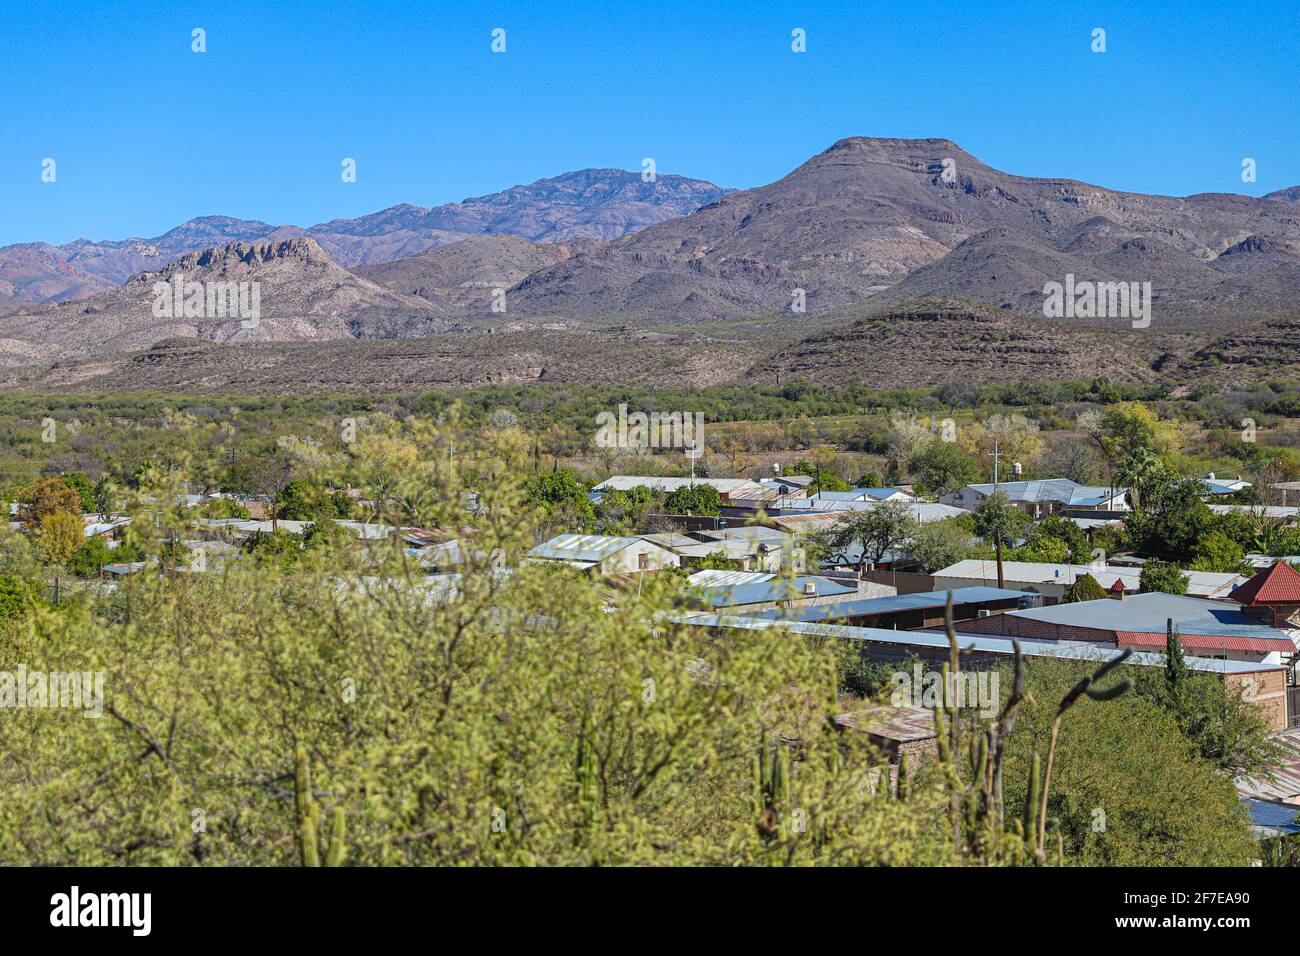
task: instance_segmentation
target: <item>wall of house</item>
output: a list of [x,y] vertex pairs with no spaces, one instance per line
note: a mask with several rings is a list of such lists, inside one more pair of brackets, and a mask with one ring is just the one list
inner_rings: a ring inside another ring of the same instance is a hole
[[[1045,604],[1059,603],[1068,588],[1068,584],[1025,582],[1016,581],[1009,578],[1005,580],[1005,588],[1039,594],[1045,598]],[[975,586],[997,586],[995,570],[988,580],[965,578],[956,578],[937,576],[933,578],[933,590],[947,590]]]
[[646,570],[657,570],[670,566],[679,566],[680,560],[676,554],[648,542],[642,541],[625,548],[601,562],[599,566],[602,574],[608,575],[635,572],[641,569],[639,555],[646,554]]
[[897,572],[873,570],[865,571],[863,576],[864,580],[896,588],[896,594],[929,593],[935,590],[934,583],[934,578],[929,575],[910,572]]
[[[1114,630],[1065,625],[1042,621],[1011,614],[996,613],[984,618],[979,618],[961,623],[959,630],[964,632],[1020,638],[1030,640],[1105,642],[1117,643],[1117,635]],[[1254,663],[1281,663],[1277,655],[1256,651],[1232,650],[1225,651],[1184,647],[1189,656],[1209,657]],[[1137,648],[1159,652],[1162,647]]]
[[1230,693],[1238,694],[1258,707],[1262,716],[1270,730],[1279,731],[1287,729],[1288,723],[1285,672],[1281,669],[1274,671],[1224,675],[1225,686]]

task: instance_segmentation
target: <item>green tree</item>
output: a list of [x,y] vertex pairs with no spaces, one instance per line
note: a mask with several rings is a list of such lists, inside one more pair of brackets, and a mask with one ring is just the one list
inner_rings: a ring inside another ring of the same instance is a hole
[[1166,662],[1163,671],[1146,668],[1135,675],[1135,693],[1159,706],[1173,718],[1182,733],[1200,756],[1229,778],[1244,776],[1269,776],[1284,757],[1284,749],[1265,721],[1251,693],[1251,685],[1245,684],[1241,693],[1231,692],[1218,676],[1194,672],[1188,667],[1178,631],[1171,623],[1167,633]]
[[1140,508],[1147,495],[1149,489],[1169,480],[1169,472],[1163,461],[1146,447],[1137,447],[1120,460],[1116,469],[1117,480],[1128,487],[1128,497],[1133,508]]
[[1107,591],[1089,574],[1084,574],[1076,579],[1065,592],[1064,603],[1075,603],[1103,599],[1107,598]]
[[1011,504],[1001,492],[988,496],[973,513],[974,532],[995,546],[999,587],[1005,587],[1003,564],[1004,547],[1018,541],[1033,523],[1028,514]]
[[885,502],[866,509],[841,513],[835,524],[820,536],[827,551],[846,554],[856,549],[860,551],[857,564],[860,575],[869,564],[876,565],[890,550],[899,550],[916,529],[911,507],[905,502]]
[[103,566],[120,560],[101,535],[94,535],[87,538],[71,555],[66,564],[69,572],[84,577],[96,577],[101,573]]
[[955,520],[949,520],[920,524],[902,546],[902,553],[919,565],[923,573],[931,574],[964,559],[980,557],[986,552],[972,533]]
[[560,527],[573,531],[580,531],[590,527],[595,517],[591,503],[587,497],[587,489],[570,471],[558,470],[553,472],[537,474],[530,479],[526,486],[526,498],[529,503],[539,507]]
[[304,479],[293,479],[276,496],[279,519],[305,521],[349,518],[351,503],[343,491],[334,491]]
[[238,519],[247,520],[251,519],[251,514],[248,509],[237,501],[226,497],[214,497],[206,499],[195,511],[201,518],[216,519]]
[[642,528],[646,515],[657,511],[663,507],[664,495],[644,486],[637,486],[627,490],[612,490],[604,493],[594,507],[597,533],[623,535]]
[[1245,552],[1239,544],[1220,531],[1211,531],[1199,540],[1192,551],[1190,569],[1201,571],[1229,573],[1238,573],[1250,567],[1245,560]]
[[1148,489],[1141,507],[1126,515],[1125,524],[1130,541],[1143,553],[1169,561],[1186,561],[1198,542],[1215,527],[1215,516],[1201,499],[1202,487],[1199,479],[1184,479]]
[[1176,564],[1153,558],[1144,563],[1140,574],[1139,587],[1142,592],[1159,592],[1176,595],[1186,595],[1189,579]]
[[0,574],[0,622],[13,621],[24,617],[35,608],[46,604],[43,595],[43,588],[38,584],[13,574]]
[[61,510],[47,513],[41,516],[37,537],[50,562],[56,565],[64,565],[85,540],[85,524],[79,514]]
[[243,551],[253,557],[258,564],[270,564],[286,570],[293,566],[301,556],[303,551],[302,538],[283,529],[275,529],[270,532],[254,531],[247,538],[242,547]]
[[715,516],[721,514],[721,496],[717,489],[711,485],[697,485],[679,487],[663,499],[663,509],[666,514],[702,516]]
[[979,472],[974,460],[953,443],[935,439],[926,443],[907,462],[908,471],[919,478],[922,485],[929,491],[939,494],[971,482]]
[[60,476],[65,485],[78,493],[80,500],[80,513],[91,513],[96,510],[95,499],[95,487],[83,472],[70,472]]
[[[1060,832],[1067,859],[1089,866],[1247,866],[1257,852],[1231,779],[1195,753],[1171,715],[1142,695],[1129,694],[1104,704],[1082,699],[1061,727],[1059,757],[1054,768],[1046,816]],[[1048,737],[1059,696],[1077,680],[1081,668],[1063,661],[1036,660],[1029,672],[1028,697],[1009,747],[1008,802],[1023,800],[1029,786],[1028,748]],[[1132,679],[1151,668],[1125,667]]]
[[790,474],[807,476],[814,478],[811,489],[815,494],[823,491],[838,492],[851,490],[851,486],[841,478],[815,462],[804,459],[797,462],[790,469]]

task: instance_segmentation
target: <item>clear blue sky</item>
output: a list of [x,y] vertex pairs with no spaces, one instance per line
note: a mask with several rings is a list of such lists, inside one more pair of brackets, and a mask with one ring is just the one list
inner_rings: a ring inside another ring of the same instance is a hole
[[[992,165],[1018,174],[1073,177],[1113,188],[1178,195],[1215,191],[1261,194],[1300,182],[1300,21],[1294,1],[1138,3],[856,0],[818,3],[560,2],[244,2],[148,3],[119,0],[53,3],[0,1],[0,88],[5,91],[0,139],[0,243],[153,236],[190,217],[219,214],[301,225],[371,212],[399,202],[437,205],[589,165],[639,169],[643,156],[655,157],[659,169],[742,188],[770,182],[847,135],[945,136]],[[340,182],[342,158],[357,159],[358,182]],[[807,54],[790,52],[790,31],[807,30]],[[1242,158],[1258,160],[1258,182],[1241,182]],[[207,53],[190,52],[192,28],[207,30]],[[1092,28],[1107,30],[1107,53],[1090,52]],[[506,29],[507,53],[490,52],[492,28]],[[44,157],[57,159],[57,183],[40,182]]]

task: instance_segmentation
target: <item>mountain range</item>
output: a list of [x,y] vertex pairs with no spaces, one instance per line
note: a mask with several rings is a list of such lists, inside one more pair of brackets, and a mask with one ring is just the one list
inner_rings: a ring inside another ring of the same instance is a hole
[[[589,169],[432,210],[408,205],[303,229],[216,217],[191,221],[153,240],[0,248],[0,291],[15,299],[0,320],[0,365],[15,369],[6,384],[27,387],[58,382],[108,388],[114,371],[146,387],[195,387],[195,378],[177,363],[189,362],[204,386],[291,386],[286,377],[319,342],[354,362],[362,387],[528,380],[576,376],[641,381],[647,370],[698,382],[755,379],[863,380],[915,385],[983,374],[1039,379],[1099,375],[1138,381],[1198,374],[1225,363],[1244,378],[1300,368],[1291,337],[1300,289],[1300,185],[1259,198],[1217,193],[1179,198],[1120,192],[1071,180],[1022,177],[988,167],[949,140],[850,138],[839,141],[772,184],[739,192],[672,175],[647,183],[637,173]],[[1081,280],[1151,284],[1152,324],[1144,331],[1118,319],[1050,320],[1043,318],[1044,283]],[[156,315],[151,305],[157,282],[258,281],[264,317],[257,323]],[[277,346],[299,357],[287,367],[269,360]],[[336,368],[316,384],[344,387]]]
[[336,263],[348,267],[397,259],[484,233],[503,233],[542,243],[613,239],[666,218],[683,215],[729,192],[710,183],[674,175],[658,175],[653,182],[643,182],[641,174],[611,169],[584,169],[485,196],[429,208],[404,203],[357,219],[335,219],[306,229],[215,215],[193,219],[153,239],[135,238],[96,242],[84,238],[62,245],[34,242],[0,247],[0,313],[26,304],[86,298],[125,282],[131,275],[157,270],[188,253],[232,243],[275,243],[300,236],[313,239]]

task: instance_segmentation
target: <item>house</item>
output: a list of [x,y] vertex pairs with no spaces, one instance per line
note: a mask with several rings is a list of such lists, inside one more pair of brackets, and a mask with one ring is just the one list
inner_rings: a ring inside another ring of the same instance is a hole
[[593,487],[593,492],[601,493],[615,490],[629,491],[637,487],[645,487],[658,492],[668,494],[680,489],[697,486],[709,486],[716,489],[723,501],[768,493],[763,485],[749,479],[737,478],[704,478],[620,475],[611,477]]
[[1258,839],[1265,840],[1280,837],[1293,837],[1300,833],[1300,820],[1296,819],[1300,809],[1292,805],[1242,797],[1241,801],[1249,813],[1252,831]]
[[1203,481],[1204,491],[1202,496],[1208,499],[1234,494],[1252,487],[1252,483],[1244,480],[1239,476],[1235,479],[1218,479],[1212,471]]
[[[1003,561],[1003,586],[1043,595],[1047,604],[1056,603],[1063,599],[1069,587],[1085,574],[1090,575],[1104,588],[1117,594],[1136,594],[1140,589],[1140,568],[1097,563],[1090,565],[1060,564],[1033,562]],[[996,584],[998,580],[997,562],[992,560],[966,559],[934,573],[934,590],[964,587],[973,584]],[[1246,578],[1239,574],[1183,570],[1183,574],[1188,580],[1187,595],[1205,598],[1226,598],[1233,588],[1246,582]]]
[[[770,573],[709,570],[698,571],[688,578],[688,591],[693,603],[705,608],[742,612],[764,610],[782,607],[802,607],[818,603],[842,600],[859,594],[859,583],[855,580],[838,580],[819,575],[801,575],[785,577]],[[862,584],[877,595],[888,590],[880,585]]]
[[670,550],[680,558],[682,567],[690,568],[717,556],[735,563],[743,571],[777,572],[781,570],[783,549],[781,544],[753,538],[729,538],[701,540],[697,537],[670,532],[641,535],[646,540]]
[[1103,643],[1143,650],[1163,651],[1167,642],[1167,629],[1170,624],[1176,628],[1186,654],[1202,657],[1262,663],[1290,669],[1298,652],[1296,640],[1284,630],[1262,624],[1233,603],[1153,592],[1134,595],[1119,601],[1103,598],[1090,601],[1008,611],[962,623],[958,631],[1039,640]]
[[1013,610],[1037,601],[1037,596],[1022,592],[991,587],[969,587],[946,592],[912,593],[849,600],[805,607],[792,611],[761,611],[754,615],[760,617],[777,617],[806,622],[831,622],[860,627],[910,629],[943,625],[948,595],[952,596],[954,621],[967,621],[995,611]]
[[[1240,775],[1233,780],[1240,796],[1292,805],[1300,810],[1300,733],[1285,733],[1275,734],[1275,741],[1283,749],[1279,760],[1271,765],[1267,776],[1255,777]],[[1293,713],[1292,718],[1294,724],[1300,715]]]
[[1069,479],[1050,479],[980,484],[973,484],[941,496],[940,502],[972,512],[995,493],[1002,494],[1011,503],[1038,519],[1063,510],[1095,512],[1113,512],[1130,510],[1126,500],[1127,488],[1081,485]]
[[790,474],[773,477],[765,477],[757,479],[757,482],[765,488],[776,492],[781,496],[805,497],[808,488],[814,480],[812,476]]
[[1284,561],[1277,561],[1269,567],[1264,569],[1228,594],[1229,599],[1239,604],[1246,613],[1275,627],[1300,627],[1300,572]]
[[1258,569],[1266,569],[1272,566],[1275,562],[1281,561],[1293,565],[1300,565],[1300,555],[1276,556],[1253,553],[1249,553],[1245,555],[1245,561]]
[[461,564],[466,559],[462,544],[462,534],[456,531],[436,529],[410,528],[402,530],[402,542],[407,555],[415,559],[425,568],[443,568]]
[[715,555],[737,563],[743,571],[779,572],[786,563],[793,540],[791,535],[778,529],[756,526],[693,531],[687,534],[669,532],[641,535],[644,539],[671,550],[680,557],[683,567],[692,567]]
[[1272,505],[1268,506],[1255,504],[1230,504],[1208,503],[1208,509],[1217,514],[1227,514],[1235,512],[1243,512],[1255,518],[1266,518],[1275,520],[1289,527],[1294,527],[1300,514],[1300,507]]
[[916,500],[914,496],[897,488],[871,488],[864,487],[852,489],[848,491],[822,491],[809,497],[813,502],[848,501],[857,501],[874,502],[897,501],[911,502]]
[[533,548],[525,556],[531,561],[556,561],[594,574],[607,576],[631,572],[657,570],[671,566],[680,566],[680,558],[671,551],[643,538],[624,536],[572,534],[561,534]]
[[[770,524],[794,532],[800,522],[791,520],[788,527],[781,519],[806,518],[813,522],[826,521],[834,523],[836,514],[847,512],[871,510],[879,505],[877,501],[843,501],[820,500],[810,499],[783,500],[779,506],[764,508]],[[965,513],[962,509],[939,503],[913,501],[908,503],[912,517],[919,523],[927,523],[960,516]],[[730,510],[724,507],[724,513]]]
[[122,515],[88,514],[82,516],[85,523],[84,533],[86,537],[102,537],[107,541],[112,541],[116,536],[117,530],[131,524],[132,518]]
[[[898,665],[916,658],[936,671],[949,661],[950,643],[943,630],[921,630],[909,631],[784,620],[737,613],[681,613],[667,616],[667,620],[723,634],[741,632],[788,634],[797,639],[836,639],[858,643],[866,660],[885,665]],[[1186,660],[1189,670],[1207,675],[1222,684],[1226,692],[1260,703],[1262,717],[1270,730],[1285,731],[1290,716],[1285,692],[1286,668],[1280,665],[1246,661],[1212,659],[1188,655]],[[1096,663],[1115,657],[1116,646],[1082,641],[1051,641],[1019,640],[1019,649],[1026,659],[1047,658]],[[973,670],[1005,667],[1015,654],[1012,638],[968,633],[960,639],[962,666]],[[1126,661],[1133,666],[1164,668],[1165,654],[1137,650]]]

